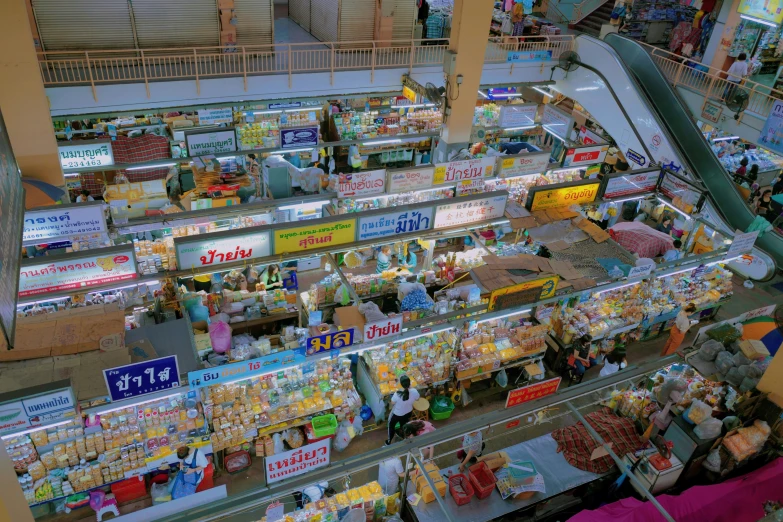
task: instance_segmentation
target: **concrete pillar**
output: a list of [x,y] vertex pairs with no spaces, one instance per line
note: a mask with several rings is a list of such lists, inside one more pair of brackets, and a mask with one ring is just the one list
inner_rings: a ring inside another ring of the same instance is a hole
[[64,186],[64,178],[60,162],[48,103],[41,76],[25,0],[1,0],[0,5],[0,79],[0,110],[2,111],[14,154],[23,176],[37,179],[59,187]]
[[4,444],[0,443],[0,487],[3,493],[0,499],[0,522],[34,522],[34,519],[26,501],[13,467],[13,464],[6,451]]
[[[450,41],[450,50],[456,54],[456,65],[453,72],[447,79],[449,87],[448,91],[450,111],[444,122],[441,140],[435,154],[435,162],[446,161],[449,153],[468,146],[472,125],[488,39],[488,31],[493,13],[494,0],[455,0]],[[461,75],[461,84],[457,85],[457,77]]]

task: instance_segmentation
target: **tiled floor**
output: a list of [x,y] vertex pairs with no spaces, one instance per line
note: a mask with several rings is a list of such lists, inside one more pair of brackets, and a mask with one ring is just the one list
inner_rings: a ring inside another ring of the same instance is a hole
[[274,33],[275,43],[319,43],[321,42],[289,18],[276,18],[274,22]]

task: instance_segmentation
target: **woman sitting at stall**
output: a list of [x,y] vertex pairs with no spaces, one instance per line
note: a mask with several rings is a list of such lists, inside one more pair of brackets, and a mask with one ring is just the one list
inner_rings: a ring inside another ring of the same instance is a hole
[[667,234],[671,234],[673,227],[673,223],[672,219],[668,214],[662,219],[661,223],[656,226],[656,230],[663,233]]
[[588,334],[586,334],[573,343],[573,352],[566,363],[573,368],[578,376],[583,376],[587,368],[588,368],[596,364],[596,359],[590,355],[592,336]]
[[275,288],[282,288],[283,284],[282,279],[278,265],[274,264],[270,264],[267,269],[264,273],[262,277],[263,282],[267,290]]
[[388,245],[384,245],[378,255],[376,261],[376,273],[380,274],[387,270],[391,267],[391,249]]
[[[436,429],[430,422],[417,420],[418,421],[411,421],[403,426],[403,432],[404,438],[411,438],[434,432]],[[429,446],[422,453],[423,457],[426,451],[430,456],[424,460],[432,460],[434,457],[434,446]]]
[[411,252],[409,245],[406,249],[406,253],[399,261],[399,266],[403,268],[407,269],[412,272],[415,272],[417,263],[417,257],[415,253]]

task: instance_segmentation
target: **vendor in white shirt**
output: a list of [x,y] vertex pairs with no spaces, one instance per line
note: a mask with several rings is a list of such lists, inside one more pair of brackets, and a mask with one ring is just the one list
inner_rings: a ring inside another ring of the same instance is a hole
[[673,326],[671,330],[669,339],[665,345],[661,354],[663,356],[672,354],[680,347],[689,328],[698,321],[691,321],[688,316],[696,312],[696,307],[694,303],[689,303],[683,307],[677,315]]
[[[727,81],[733,84],[739,84],[749,74],[749,70],[746,53],[740,53],[735,61],[727,71]],[[724,100],[729,99],[733,93],[735,86],[728,84],[725,89],[723,95]]]
[[604,364],[599,374],[600,377],[605,377],[625,368],[627,365],[624,348],[616,348],[615,350],[607,354],[606,355]]
[[686,255],[681,250],[682,244],[681,240],[674,240],[672,249],[666,251],[663,256],[663,260],[667,262],[673,261],[681,259]]

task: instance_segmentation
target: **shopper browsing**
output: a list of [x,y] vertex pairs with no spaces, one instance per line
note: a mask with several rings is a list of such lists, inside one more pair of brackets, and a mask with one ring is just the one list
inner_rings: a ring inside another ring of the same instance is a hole
[[783,174],[781,174],[776,180],[772,187],[772,196],[782,193],[783,193]]
[[396,435],[396,426],[398,422],[402,428],[409,420],[413,410],[413,404],[420,396],[419,392],[415,389],[410,390],[410,378],[406,375],[400,376],[399,383],[403,389],[395,392],[391,397],[392,408],[388,423],[388,438],[385,445],[390,445]]
[[[429,421],[411,421],[403,426],[403,432],[404,438],[412,438],[429,433],[435,432],[435,428]],[[429,456],[426,460],[432,460],[434,457],[434,446],[428,446],[422,453],[428,452]]]
[[689,328],[699,321],[689,319],[689,315],[696,311],[696,307],[694,303],[690,303],[683,307],[676,316],[675,323],[671,330],[669,339],[665,345],[661,354],[663,356],[672,354],[680,347]]
[[727,79],[730,84],[726,86],[723,96],[724,100],[729,100],[734,93],[735,85],[740,84],[743,79],[748,76],[748,66],[746,53],[740,53],[735,61],[731,66],[727,72]]
[[459,466],[459,471],[464,472],[466,465],[475,463],[477,458],[481,455],[485,446],[481,431],[476,431],[468,434],[463,437],[462,445],[462,449],[457,452],[457,457],[461,462]]
[[757,215],[766,215],[770,209],[772,192],[773,191],[769,190],[764,191],[756,202],[755,209]]
[[[735,172],[735,183],[739,183],[743,179],[745,178],[747,171],[747,167],[749,160],[744,156],[740,161],[740,166]],[[736,178],[740,178],[739,180]]]
[[94,201],[94,198],[90,195],[90,191],[85,189],[84,190],[83,189],[78,197],[77,195],[76,201],[77,203],[81,203],[90,201]]

